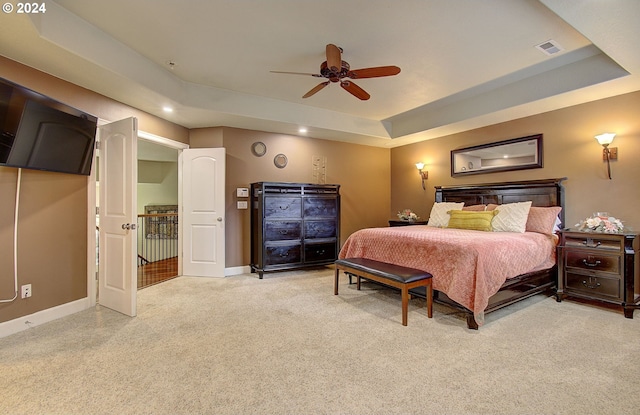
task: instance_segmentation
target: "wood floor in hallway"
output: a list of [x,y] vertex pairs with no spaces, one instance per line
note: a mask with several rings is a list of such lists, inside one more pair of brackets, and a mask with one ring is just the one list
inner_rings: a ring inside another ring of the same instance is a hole
[[142,265],[137,268],[137,272],[138,290],[167,280],[177,277],[178,273],[178,256],[159,261],[149,263]]

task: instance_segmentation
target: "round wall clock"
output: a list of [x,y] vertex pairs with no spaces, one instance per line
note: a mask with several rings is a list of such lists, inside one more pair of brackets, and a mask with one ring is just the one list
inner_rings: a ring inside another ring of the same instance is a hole
[[262,142],[254,142],[251,147],[252,152],[255,156],[260,157],[266,154],[267,149],[265,144]]
[[281,154],[277,154],[274,158],[274,163],[276,167],[280,168],[284,168],[287,164],[288,160],[285,154],[279,153]]

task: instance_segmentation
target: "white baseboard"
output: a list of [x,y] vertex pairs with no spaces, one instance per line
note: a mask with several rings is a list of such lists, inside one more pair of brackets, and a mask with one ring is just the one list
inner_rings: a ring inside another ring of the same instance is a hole
[[248,265],[244,266],[240,266],[236,267],[225,268],[225,277],[249,273],[251,272],[251,267]]
[[8,336],[28,329],[75,313],[88,309],[90,306],[88,297],[64,304],[34,313],[30,315],[20,317],[6,322],[0,323],[0,338]]
[[[64,304],[48,309],[40,311],[30,315],[20,317],[0,324],[0,338],[8,336],[28,329],[87,309],[92,306],[88,297]],[[225,268],[225,277],[244,274],[251,272],[251,266],[244,266]]]

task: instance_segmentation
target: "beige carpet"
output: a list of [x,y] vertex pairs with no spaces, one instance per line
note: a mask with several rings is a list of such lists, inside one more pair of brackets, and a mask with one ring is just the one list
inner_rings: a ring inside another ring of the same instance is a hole
[[640,316],[625,320],[621,311],[539,296],[487,316],[487,323],[477,331],[469,331],[462,316],[443,306],[434,305],[434,319],[427,319],[423,300],[415,299],[410,302],[408,327],[401,326],[400,294],[368,283],[359,293],[342,278],[341,295],[333,296],[333,269],[267,274],[262,281],[252,274],[219,279],[181,277],[138,292],[138,318],[129,318],[100,306],[0,340],[0,411],[7,414],[597,414],[636,414],[640,412]]

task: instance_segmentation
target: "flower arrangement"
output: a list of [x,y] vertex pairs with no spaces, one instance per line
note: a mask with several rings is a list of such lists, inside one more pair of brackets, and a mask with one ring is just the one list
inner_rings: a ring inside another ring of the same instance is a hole
[[411,210],[409,209],[405,209],[397,213],[398,218],[402,220],[413,221],[415,221],[420,218]]
[[577,224],[576,225],[580,231],[585,231],[608,233],[619,233],[623,232],[624,226],[621,221],[605,212],[597,212],[592,216]]

